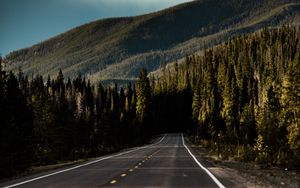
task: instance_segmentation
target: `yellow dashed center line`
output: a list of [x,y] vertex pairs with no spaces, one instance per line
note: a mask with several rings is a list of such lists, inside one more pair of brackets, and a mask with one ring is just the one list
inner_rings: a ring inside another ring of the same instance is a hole
[[[146,155],[144,160],[143,160],[134,167],[136,170],[139,166],[143,165],[141,164],[148,160],[154,155],[157,153],[158,153],[159,150],[157,150],[157,151],[153,153],[147,157]],[[117,183],[117,180],[113,179],[115,180],[110,181],[110,184],[114,184]],[[124,173],[119,176],[123,177],[128,176],[126,175],[128,174]],[[130,172],[131,172],[135,171],[132,169],[127,170]]]

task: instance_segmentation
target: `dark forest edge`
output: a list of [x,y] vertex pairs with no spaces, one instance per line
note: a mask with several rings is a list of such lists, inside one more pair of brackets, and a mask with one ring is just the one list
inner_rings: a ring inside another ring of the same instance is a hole
[[287,27],[276,29],[265,29],[252,35],[242,36],[214,48],[206,50],[203,56],[194,55],[187,57],[185,62],[163,70],[163,75],[157,77],[153,74],[147,76],[147,70],[142,70],[138,80],[135,85],[128,84],[125,88],[104,86],[101,83],[94,85],[79,76],[75,80],[65,79],[61,70],[55,79],[48,78],[44,84],[44,77],[38,76],[30,80],[21,71],[17,74],[7,73],[1,69],[0,76],[0,117],[1,121],[0,132],[0,177],[9,177],[20,173],[33,166],[52,164],[59,162],[101,155],[148,142],[153,135],[166,132],[185,132],[193,138],[195,142],[206,146],[219,154],[223,158],[232,156],[242,161],[254,161],[261,164],[298,167],[300,160],[300,132],[299,128],[300,114],[300,33],[299,28]]
[[[188,102],[191,108],[190,116],[192,121],[187,130],[193,142],[208,148],[222,159],[233,158],[242,161],[256,162],[266,167],[275,165],[299,169],[300,159],[300,43],[300,33],[299,28],[291,27],[281,27],[283,28],[266,29],[247,36],[241,36],[214,48],[206,50],[203,56],[194,55],[186,58],[185,63],[181,64],[174,63],[173,67],[166,68],[154,87],[155,95],[169,96],[179,95],[181,100]],[[186,100],[181,92],[185,90],[192,93],[186,95]],[[179,113],[185,113],[185,111],[179,108]]]
[[0,143],[1,147],[0,158],[0,167],[1,165],[0,177],[9,177],[20,173],[33,166],[53,164],[65,161],[72,161],[83,158],[99,156],[126,148],[147,143],[156,131],[149,126],[149,110],[151,91],[146,70],[141,71],[140,80],[136,83],[136,87],[129,84],[126,88],[120,88],[116,85],[113,87],[105,87],[100,84],[94,85],[79,76],[75,80],[64,82],[64,77],[62,72],[60,71],[56,79],[51,79],[49,76],[45,84],[43,77],[37,75],[34,79],[30,80],[20,72],[16,75],[1,70],[0,79],[0,117],[1,121],[0,132]]

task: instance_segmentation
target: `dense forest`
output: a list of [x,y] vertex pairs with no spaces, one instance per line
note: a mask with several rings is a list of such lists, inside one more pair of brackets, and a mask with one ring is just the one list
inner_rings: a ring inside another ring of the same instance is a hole
[[20,71],[17,75],[1,70],[0,79],[0,117],[1,121],[0,132],[0,177],[8,177],[22,172],[32,166],[36,166],[50,164],[54,164],[58,162],[74,160],[81,158],[92,157],[117,151],[123,148],[139,145],[148,141],[155,132],[146,121],[149,117],[151,91],[148,77],[146,71],[141,71],[140,80],[137,82],[135,87],[130,84],[125,88],[120,88],[116,85],[113,87],[105,87],[100,84],[94,85],[79,76],[73,81],[69,79],[65,80],[62,72],[60,71],[56,79],[51,79],[49,76],[45,84],[42,76],[37,76],[31,80]]
[[[153,89],[155,95],[172,96],[179,96],[175,101],[181,103],[182,107],[176,108],[178,114],[185,115],[189,114],[190,118],[185,116],[187,120],[191,118],[191,124],[185,123],[183,128],[193,137],[195,142],[209,148],[223,158],[233,157],[243,161],[254,161],[266,165],[279,165],[295,167],[300,164],[300,58],[300,28],[287,27],[273,29],[265,29],[252,35],[242,36],[211,49],[206,50],[203,56],[193,56],[187,57],[185,62],[180,64],[176,63],[171,67],[164,69],[159,77],[152,76],[151,80],[156,80]],[[182,108],[186,106],[185,102],[189,104],[191,112],[186,113]],[[170,99],[169,104],[174,105],[174,101]],[[164,104],[168,102],[163,100]]]
[[300,130],[299,126],[300,116],[300,28],[283,27],[278,29],[265,29],[252,35],[242,36],[211,49],[206,50],[203,56],[194,55],[187,57],[185,62],[165,68],[160,76],[153,74],[148,75],[146,70],[141,71],[138,81],[133,85],[129,84],[125,87],[112,86],[105,86],[100,83],[94,84],[79,75],[75,80],[66,79],[60,70],[56,78],[44,78],[38,75],[30,79],[20,71],[16,74],[2,70],[0,60],[0,177],[9,177],[20,173],[34,166],[50,164],[82,158],[97,156],[148,142],[152,136],[165,132],[185,132],[192,137],[191,141],[201,144],[218,153],[221,158],[233,157],[245,161],[254,161],[258,163],[270,165],[296,166],[300,160]]

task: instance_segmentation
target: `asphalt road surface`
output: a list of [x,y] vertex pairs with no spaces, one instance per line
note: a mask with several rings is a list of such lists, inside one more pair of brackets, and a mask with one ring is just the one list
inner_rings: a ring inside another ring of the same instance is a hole
[[190,147],[186,144],[182,134],[167,134],[159,138],[156,143],[142,147],[136,148],[123,152],[108,156],[102,157],[90,162],[70,167],[64,168],[42,173],[0,184],[0,187],[20,187],[33,188],[38,187],[42,188],[53,187],[61,187],[65,188],[72,187],[157,187],[229,187],[238,186],[229,180],[212,174],[207,168],[212,165],[204,160]]

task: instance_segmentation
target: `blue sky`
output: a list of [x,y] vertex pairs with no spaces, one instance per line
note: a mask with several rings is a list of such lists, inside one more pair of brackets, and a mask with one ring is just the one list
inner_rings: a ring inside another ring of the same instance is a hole
[[0,52],[2,56],[7,54],[12,51],[22,48],[30,46],[85,23],[103,18],[125,16],[132,16],[156,11],[178,4],[189,1],[191,0],[0,0]]

